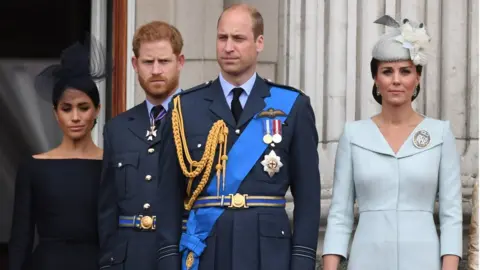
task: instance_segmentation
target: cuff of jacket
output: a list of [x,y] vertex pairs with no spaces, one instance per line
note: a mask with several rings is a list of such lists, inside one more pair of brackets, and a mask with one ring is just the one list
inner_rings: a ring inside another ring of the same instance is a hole
[[171,256],[178,256],[179,254],[179,246],[177,245],[170,245],[161,248],[157,250],[157,261],[158,261]]
[[157,269],[160,270],[166,269],[179,270],[181,269],[181,257],[179,251],[179,246],[177,245],[169,245],[171,246],[166,246],[157,250],[156,259],[157,257]]
[[460,228],[455,228],[451,230],[442,230],[440,237],[440,252],[441,256],[448,255],[455,255],[461,258],[462,258],[463,252],[462,235],[462,231],[461,227],[459,226]]
[[299,245],[295,245],[293,246],[292,247],[291,266],[291,270],[314,270],[316,266],[316,250],[309,247]]
[[324,243],[322,256],[325,255],[338,255],[342,257],[342,259],[348,259],[348,254],[349,242],[351,235],[350,233],[343,233],[338,231],[330,230],[329,231],[327,227],[327,232],[324,239]]

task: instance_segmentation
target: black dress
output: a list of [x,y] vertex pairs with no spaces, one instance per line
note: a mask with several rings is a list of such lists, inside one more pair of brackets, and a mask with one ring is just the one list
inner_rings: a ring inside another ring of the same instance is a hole
[[[13,220],[9,248],[9,270],[65,270],[83,270],[98,269],[97,194],[101,175],[102,161],[98,160],[76,159],[37,159],[31,158],[20,166],[17,176],[16,183]],[[38,245],[32,251],[36,227],[38,234]]]

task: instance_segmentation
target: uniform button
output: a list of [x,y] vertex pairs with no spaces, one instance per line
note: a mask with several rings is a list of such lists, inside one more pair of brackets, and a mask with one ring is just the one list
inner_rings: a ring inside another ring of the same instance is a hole
[[199,144],[198,143],[197,148],[199,148],[203,145],[201,144]]
[[281,234],[284,235],[285,234],[284,231],[281,231]]
[[114,262],[115,260],[112,256],[110,259],[111,262]]
[[149,148],[148,150],[148,154],[149,153],[151,154],[155,152],[154,148]]
[[145,180],[150,181],[152,178],[152,176],[150,175],[146,175],[145,178]]
[[122,167],[123,164],[120,162],[118,163],[118,167]]
[[150,208],[150,204],[149,203],[145,203],[143,207],[145,209],[149,209]]
[[240,129],[236,129],[235,132],[237,135],[240,134]]

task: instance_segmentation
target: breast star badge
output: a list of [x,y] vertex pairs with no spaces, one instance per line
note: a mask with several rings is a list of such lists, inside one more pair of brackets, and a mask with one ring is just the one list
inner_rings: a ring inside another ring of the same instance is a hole
[[273,149],[269,154],[264,156],[264,160],[260,163],[264,166],[264,171],[267,172],[270,177],[271,177],[276,173],[278,173],[280,169],[283,165],[279,156],[277,156]]

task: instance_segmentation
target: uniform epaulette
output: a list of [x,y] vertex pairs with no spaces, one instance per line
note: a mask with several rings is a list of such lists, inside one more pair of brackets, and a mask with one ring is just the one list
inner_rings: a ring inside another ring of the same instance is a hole
[[302,90],[295,88],[291,86],[280,84],[274,82],[269,79],[264,78],[265,82],[270,85],[275,86],[277,87],[286,89],[298,92],[303,95],[305,95],[305,94]]
[[183,95],[199,90],[204,88],[210,86],[213,81],[211,80],[209,81],[208,81],[199,85],[193,87],[186,90],[181,91],[178,95]]

